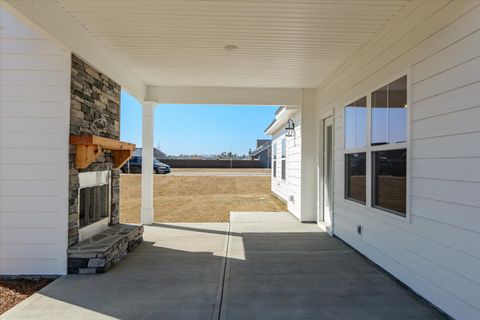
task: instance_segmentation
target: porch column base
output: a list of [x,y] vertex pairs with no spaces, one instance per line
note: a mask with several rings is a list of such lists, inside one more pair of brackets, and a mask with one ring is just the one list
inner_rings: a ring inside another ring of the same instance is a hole
[[153,224],[154,220],[154,209],[152,208],[142,208],[141,211],[141,224]]

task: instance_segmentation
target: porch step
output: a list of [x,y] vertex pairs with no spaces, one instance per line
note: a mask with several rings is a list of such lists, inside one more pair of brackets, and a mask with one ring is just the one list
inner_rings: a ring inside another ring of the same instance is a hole
[[143,240],[143,225],[118,224],[112,226],[91,238],[82,241],[68,248],[68,274],[86,274],[105,273],[111,266],[119,261],[140,244]]

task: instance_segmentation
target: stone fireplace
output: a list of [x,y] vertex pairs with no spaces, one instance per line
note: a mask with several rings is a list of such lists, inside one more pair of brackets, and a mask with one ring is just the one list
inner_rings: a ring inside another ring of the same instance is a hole
[[[69,151],[69,204],[68,249],[68,273],[97,273],[104,272],[112,265],[123,258],[130,251],[142,242],[143,226],[119,225],[119,194],[120,172],[115,167],[115,154],[107,149],[102,148],[95,160],[84,167],[76,165],[76,145],[71,144]],[[93,136],[120,141],[120,85],[116,83],[72,53],[71,79],[70,135],[74,137],[83,136]]]
[[[70,207],[69,214],[69,224],[68,241],[70,246],[84,239],[86,234],[92,236],[92,231],[101,231],[109,225],[113,225],[119,223],[119,170],[113,170],[113,158],[111,153],[107,151],[94,162],[85,169],[75,169],[75,146],[70,145],[70,168],[69,203]],[[77,135],[93,134],[116,140],[120,139],[120,93],[121,87],[116,83],[76,56],[72,54],[71,89],[70,134]],[[81,221],[80,212],[81,205],[80,201],[82,191],[85,197],[89,197],[91,190],[81,186],[82,183],[90,183],[93,177],[99,177],[108,178],[108,213],[101,213],[105,216],[101,220],[101,229],[98,223],[93,226],[85,225],[85,220]]]

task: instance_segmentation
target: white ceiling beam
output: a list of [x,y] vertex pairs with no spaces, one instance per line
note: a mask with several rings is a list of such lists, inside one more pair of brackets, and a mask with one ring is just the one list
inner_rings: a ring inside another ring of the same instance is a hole
[[146,101],[154,101],[161,104],[207,104],[230,105],[242,105],[289,106],[301,106],[302,94],[301,89],[283,88],[253,88],[231,87],[173,87],[147,86]]
[[146,85],[142,80],[130,71],[127,67],[114,57],[110,51],[103,45],[56,1],[52,0],[1,0],[1,5],[21,19],[34,27],[67,50],[75,53],[90,64],[122,86],[122,88],[140,100],[144,100]]

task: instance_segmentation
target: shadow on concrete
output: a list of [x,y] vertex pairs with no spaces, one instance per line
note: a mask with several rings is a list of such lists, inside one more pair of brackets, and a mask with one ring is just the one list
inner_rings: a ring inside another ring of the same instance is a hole
[[101,319],[111,317],[119,319],[356,319],[443,319],[442,315],[409,290],[400,285],[384,272],[339,240],[319,232],[264,232],[229,232],[229,224],[156,224],[146,227],[146,241],[120,263],[103,275],[72,275],[64,277],[41,291],[41,296],[19,311],[18,315],[26,319]]

